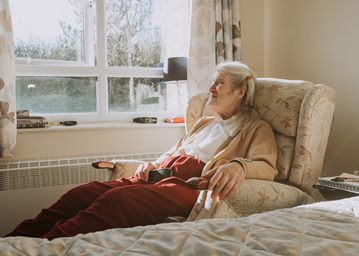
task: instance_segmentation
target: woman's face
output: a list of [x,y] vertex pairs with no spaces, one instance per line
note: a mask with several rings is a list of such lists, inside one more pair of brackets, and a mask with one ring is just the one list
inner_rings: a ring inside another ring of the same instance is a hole
[[211,96],[208,103],[208,107],[219,115],[225,120],[240,112],[241,110],[241,102],[245,92],[245,87],[243,86],[234,90],[233,91],[229,80],[229,76],[222,72],[216,74],[215,79],[213,85],[209,89]]

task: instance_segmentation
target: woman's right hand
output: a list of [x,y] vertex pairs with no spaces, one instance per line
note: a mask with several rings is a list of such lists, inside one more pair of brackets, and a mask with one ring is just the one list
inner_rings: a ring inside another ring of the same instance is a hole
[[149,171],[156,169],[156,167],[151,163],[142,163],[137,169],[135,175],[136,176],[140,178],[144,181],[147,182],[149,177]]

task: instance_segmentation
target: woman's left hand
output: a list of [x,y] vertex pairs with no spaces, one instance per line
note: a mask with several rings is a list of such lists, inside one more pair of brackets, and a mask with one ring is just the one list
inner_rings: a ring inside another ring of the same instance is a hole
[[218,202],[219,201],[228,198],[234,194],[243,182],[245,175],[243,168],[241,164],[237,162],[232,162],[227,164],[216,167],[205,174],[202,178],[210,179],[211,178],[210,182],[208,186],[208,190],[212,190],[211,200],[216,198]]

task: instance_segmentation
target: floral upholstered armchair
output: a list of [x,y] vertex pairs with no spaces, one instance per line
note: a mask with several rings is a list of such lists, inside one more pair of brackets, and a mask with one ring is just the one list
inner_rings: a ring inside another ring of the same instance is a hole
[[[277,161],[278,174],[273,182],[264,180],[250,179],[245,179],[240,187],[232,197],[219,202],[210,199],[211,191],[201,191],[197,201],[187,221],[214,218],[236,218],[281,208],[287,208],[312,203],[316,201],[318,191],[312,187],[321,175],[325,152],[331,127],[337,94],[329,87],[322,84],[316,85],[309,82],[294,80],[286,80],[266,78],[260,78],[257,85],[254,107],[261,117],[271,125],[276,137],[278,154]],[[189,101],[186,116],[186,131],[190,130],[197,120],[204,116],[211,116],[215,114],[205,105],[211,93],[201,93],[192,97]],[[133,175],[141,161],[114,160],[110,162],[94,163],[95,167],[110,168],[108,180],[112,180]]]

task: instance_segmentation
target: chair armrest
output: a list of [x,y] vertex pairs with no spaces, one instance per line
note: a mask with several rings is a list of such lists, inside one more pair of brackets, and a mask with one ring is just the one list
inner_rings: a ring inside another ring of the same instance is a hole
[[145,163],[147,163],[145,161],[127,160],[112,160],[111,163],[115,165],[115,169],[109,169],[108,175],[106,181],[114,181],[121,178],[129,177],[135,175],[137,169],[140,164]]
[[297,135],[295,153],[291,171],[289,177],[289,181],[296,186],[314,197],[316,196],[317,190],[313,188],[313,184],[317,183],[318,179],[321,175],[324,158],[332,123],[336,100],[338,96],[335,91],[326,85],[321,84],[313,87],[307,92],[303,100],[299,118]]
[[210,180],[204,178],[198,177],[193,177],[187,180],[187,185],[191,188],[195,190],[207,190],[208,188],[209,182]]
[[115,164],[111,162],[107,161],[102,161],[98,160],[93,162],[92,161],[92,166],[97,169],[109,169],[114,170],[115,168]]

